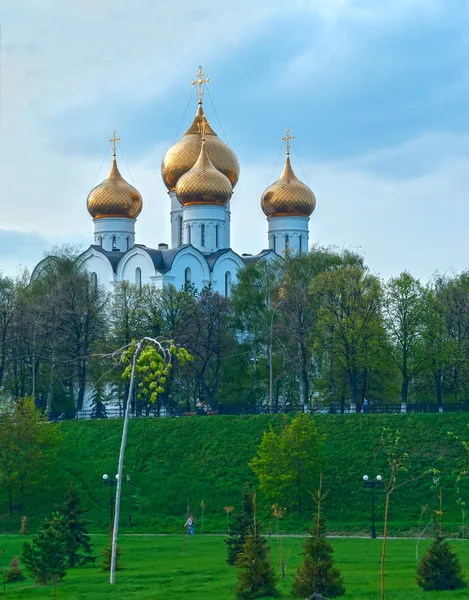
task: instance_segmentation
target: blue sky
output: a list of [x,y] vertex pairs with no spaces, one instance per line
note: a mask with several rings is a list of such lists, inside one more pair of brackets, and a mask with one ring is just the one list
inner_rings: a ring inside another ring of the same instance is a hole
[[[223,129],[241,164],[241,177],[232,202],[232,245],[237,252],[257,252],[266,246],[266,222],[259,205],[263,189],[281,172],[280,140],[287,125],[295,135],[293,164],[298,176],[309,184],[317,196],[317,208],[311,219],[310,241],[362,250],[372,270],[386,277],[406,269],[425,280],[435,272],[459,271],[469,267],[468,215],[469,135],[469,2],[461,0],[266,0],[221,3],[217,0],[177,0],[167,5],[149,0],[23,1],[6,0],[0,11],[2,27],[2,102],[0,132],[0,200],[4,208],[0,232],[0,270],[13,274],[20,263],[32,267],[47,249],[62,241],[88,245],[92,240],[93,225],[85,206],[87,192],[107,174],[110,155],[99,173],[111,129],[117,129],[130,173],[121,156],[121,171],[142,193],[145,207],[137,223],[137,242],[152,246],[169,239],[169,202],[159,175],[160,160],[174,139],[192,92],[190,84],[200,62],[211,79],[209,96],[205,96],[205,112],[221,138]],[[189,125],[197,105],[193,96],[182,130]]]

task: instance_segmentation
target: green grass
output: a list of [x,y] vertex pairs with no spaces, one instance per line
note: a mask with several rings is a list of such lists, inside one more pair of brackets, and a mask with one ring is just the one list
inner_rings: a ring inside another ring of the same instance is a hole
[[[233,591],[236,584],[236,569],[225,564],[225,545],[222,537],[198,536],[188,538],[187,552],[184,551],[184,536],[148,537],[125,536],[120,540],[124,551],[123,559],[124,570],[117,572],[117,583],[111,589],[107,573],[101,573],[95,565],[70,571],[58,587],[57,596],[58,600],[100,600],[109,597],[128,600],[217,600],[234,598]],[[345,579],[346,591],[345,599],[375,600],[380,597],[380,563],[381,541],[368,539],[334,539],[333,543],[336,560]],[[462,591],[431,593],[420,591],[415,582],[415,540],[389,540],[386,573],[387,598],[394,600],[432,599],[445,600],[457,600],[468,597],[467,589]],[[280,590],[286,598],[289,594],[292,578],[301,560],[302,540],[298,538],[282,538],[283,554],[289,558],[287,565],[287,579],[280,579]],[[29,580],[25,582],[7,585],[7,600],[31,600],[52,598],[52,586],[37,586]],[[14,554],[20,554],[24,537],[0,536],[0,545],[6,551],[2,564],[7,563]],[[469,577],[469,542],[464,548],[460,540],[453,543]],[[280,539],[271,539],[272,559],[278,571]],[[92,538],[98,552],[108,539],[103,534]],[[428,541],[420,543],[421,554]]]
[[[205,501],[205,532],[225,531],[224,505],[239,505],[242,487],[246,481],[256,484],[248,463],[255,454],[263,433],[271,425],[278,429],[281,425],[281,416],[225,416],[154,419],[132,419],[130,423],[124,472],[131,475],[133,532],[178,533],[185,518],[188,502],[200,523],[200,502]],[[462,481],[458,493],[456,481],[458,473],[468,466],[468,456],[458,441],[448,435],[449,430],[469,440],[468,415],[464,413],[439,414],[385,415],[321,415],[315,418],[318,428],[325,438],[322,451],[324,486],[329,492],[325,510],[331,532],[369,532],[372,494],[361,483],[363,474],[386,476],[386,458],[378,452],[382,426],[400,430],[402,448],[409,452],[410,474],[418,475],[433,467],[440,470],[444,501],[445,525],[451,537],[460,534],[461,510],[457,503],[459,495],[469,503],[469,476]],[[105,532],[109,524],[109,489],[103,486],[102,473],[115,474],[123,420],[104,420],[67,422],[47,427],[60,427],[63,437],[56,462],[45,477],[40,477],[35,485],[27,486],[26,513],[30,519],[30,531],[63,500],[69,480],[73,479],[88,510],[91,531]],[[389,520],[391,533],[415,532],[423,505],[433,506],[432,477],[426,476],[396,491],[391,499]],[[0,531],[15,533],[20,529],[20,515],[8,516],[5,490],[0,488]],[[309,523],[311,514],[308,510],[303,516],[288,514],[284,522],[284,531],[302,532]],[[377,492],[377,527],[381,531],[384,502],[383,493]],[[258,506],[262,517],[270,513],[270,503],[258,493]],[[123,489],[122,526],[125,530],[127,509],[127,489]]]

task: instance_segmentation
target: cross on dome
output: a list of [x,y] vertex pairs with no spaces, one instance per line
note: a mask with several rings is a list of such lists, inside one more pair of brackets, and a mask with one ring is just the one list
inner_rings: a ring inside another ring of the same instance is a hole
[[286,147],[286,154],[288,157],[290,153],[290,149],[291,143],[290,145],[290,140],[294,139],[295,137],[294,135],[290,135],[290,130],[288,127],[286,130],[286,136],[282,137],[282,141],[285,141]]
[[206,77],[203,71],[202,66],[199,66],[197,78],[191,81],[192,86],[197,85],[198,104],[202,104],[203,96],[203,85],[210,82],[210,78]]
[[115,128],[112,132],[112,136],[109,140],[109,142],[113,144],[113,157],[116,158],[116,142],[120,141],[121,138],[116,136],[116,131]]

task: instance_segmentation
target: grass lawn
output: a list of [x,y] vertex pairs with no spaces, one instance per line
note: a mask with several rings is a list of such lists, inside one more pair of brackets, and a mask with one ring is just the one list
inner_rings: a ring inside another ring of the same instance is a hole
[[[57,588],[57,598],[63,600],[99,600],[112,597],[128,600],[227,600],[234,597],[233,590],[236,584],[236,569],[225,564],[225,545],[222,537],[202,536],[188,537],[187,552],[184,552],[184,536],[175,536],[162,537],[138,536],[125,536],[121,538],[124,570],[118,572],[115,586],[110,586],[107,573],[102,573],[94,566],[71,570]],[[333,544],[337,562],[344,576],[347,593],[343,599],[376,600],[380,598],[380,563],[381,541],[368,539],[334,539]],[[415,540],[404,539],[388,541],[387,570],[387,597],[391,600],[435,599],[442,600],[457,600],[469,597],[468,590],[452,592],[431,593],[420,591],[415,582]],[[288,597],[294,572],[301,560],[302,540],[298,538],[284,538],[281,542],[277,539],[272,540],[272,557],[278,571],[280,549],[283,544],[283,555],[288,558],[286,579],[280,579],[279,587],[284,596]],[[6,599],[11,600],[53,598],[53,586],[38,586],[28,581],[8,585]],[[24,537],[11,535],[1,535],[0,540],[2,551],[2,566],[8,563],[13,555],[20,554]],[[469,579],[469,541],[464,548],[462,542],[458,541],[453,544],[459,554]],[[93,536],[96,552],[100,552],[108,536]],[[422,541],[419,550],[421,554],[429,541]]]

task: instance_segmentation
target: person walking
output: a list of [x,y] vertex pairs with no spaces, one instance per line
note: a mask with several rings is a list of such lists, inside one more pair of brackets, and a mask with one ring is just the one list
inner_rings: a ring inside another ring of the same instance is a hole
[[195,520],[192,514],[190,514],[184,526],[187,528],[187,534],[190,535],[195,535]]
[[368,411],[368,400],[365,398],[363,398],[362,408],[362,412],[365,413],[369,412]]

